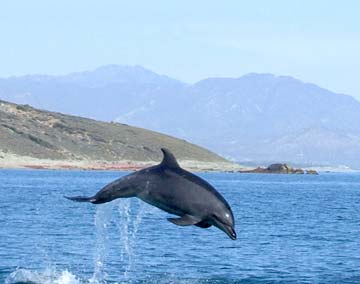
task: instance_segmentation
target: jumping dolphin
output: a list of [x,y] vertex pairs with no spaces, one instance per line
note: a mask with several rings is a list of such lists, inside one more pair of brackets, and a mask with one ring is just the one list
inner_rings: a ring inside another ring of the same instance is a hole
[[173,155],[169,150],[162,148],[163,156],[162,162],[158,165],[143,169],[118,179],[107,185],[92,197],[65,197],[71,200],[79,202],[90,202],[94,204],[106,203],[118,198],[138,197],[145,202],[161,209],[171,214],[179,216],[181,218],[168,218],[169,221],[180,226],[184,226],[195,225],[202,228],[207,228],[213,225],[226,233],[232,240],[236,240],[236,233],[234,229],[234,217],[231,208],[225,199],[207,182],[201,178],[181,168]]

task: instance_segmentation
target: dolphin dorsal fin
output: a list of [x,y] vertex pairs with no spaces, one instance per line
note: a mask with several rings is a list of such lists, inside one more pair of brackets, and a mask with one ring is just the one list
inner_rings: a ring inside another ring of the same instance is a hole
[[178,168],[180,167],[175,157],[169,150],[165,148],[161,148],[161,150],[163,153],[163,159],[161,163],[162,166],[165,166],[169,168]]

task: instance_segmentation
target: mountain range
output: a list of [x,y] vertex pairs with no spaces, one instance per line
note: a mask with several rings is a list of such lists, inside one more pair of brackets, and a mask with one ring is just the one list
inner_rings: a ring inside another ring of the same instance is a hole
[[157,74],[140,66],[127,66],[109,65],[90,71],[60,76],[33,75],[0,79],[0,98],[17,103],[28,104],[39,108],[108,121],[124,123],[157,131],[178,137],[206,147],[227,158],[244,163],[265,164],[273,162],[289,162],[307,166],[347,166],[360,169],[360,103],[351,96],[335,93],[310,83],[305,83],[292,77],[253,73],[237,78],[208,78],[193,84],[187,84],[169,77]]

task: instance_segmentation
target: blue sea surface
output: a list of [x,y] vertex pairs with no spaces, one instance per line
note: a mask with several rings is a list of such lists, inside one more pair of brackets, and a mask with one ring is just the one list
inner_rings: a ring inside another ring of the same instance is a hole
[[101,205],[72,202],[62,197],[66,195],[93,195],[104,185],[126,173],[97,171],[0,170],[0,283],[38,283],[53,284],[102,283],[232,283],[360,283],[360,174],[282,175],[211,173],[199,174],[216,187],[232,206],[236,221],[237,241],[232,241],[221,231],[215,228],[202,229],[194,226],[186,227],[176,226],[165,219],[170,215],[136,199],[120,199]]

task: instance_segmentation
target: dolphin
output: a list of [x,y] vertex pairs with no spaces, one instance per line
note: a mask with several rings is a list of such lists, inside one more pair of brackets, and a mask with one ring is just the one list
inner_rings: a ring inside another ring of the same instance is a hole
[[236,239],[235,225],[233,213],[228,203],[216,189],[206,181],[199,177],[181,168],[173,155],[168,149],[162,148],[163,158],[162,163],[130,174],[116,180],[102,188],[98,193],[91,197],[76,196],[64,198],[79,202],[90,202],[94,204],[106,203],[118,198],[124,198],[137,197],[145,202],[171,214],[179,216],[179,218],[168,218],[169,221],[180,226],[185,226],[194,225],[203,228],[207,228],[213,225],[226,233],[232,240]]

